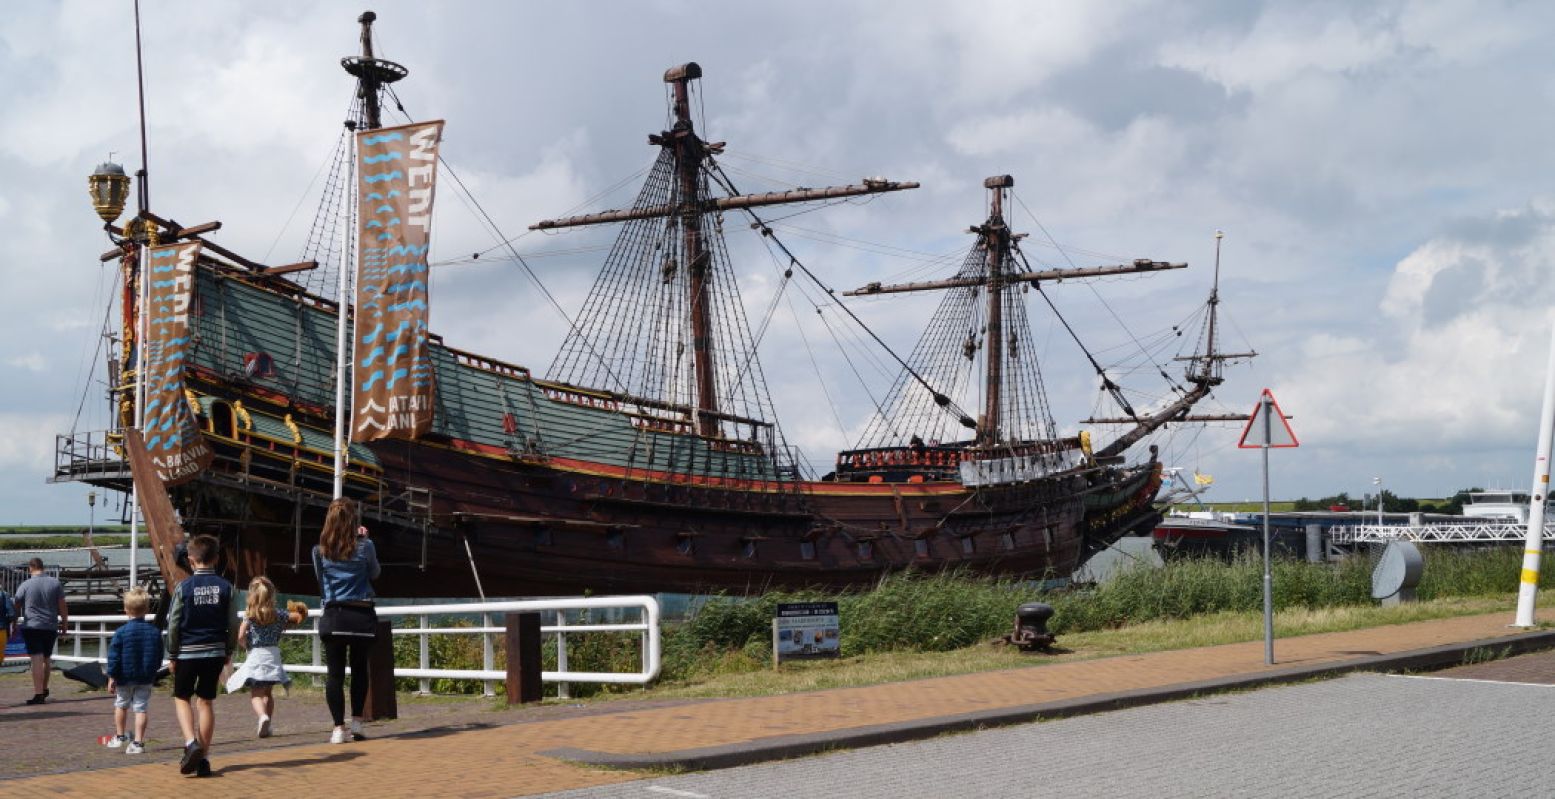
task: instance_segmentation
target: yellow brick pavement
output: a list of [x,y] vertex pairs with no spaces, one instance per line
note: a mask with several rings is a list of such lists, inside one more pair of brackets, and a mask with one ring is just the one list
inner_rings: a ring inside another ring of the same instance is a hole
[[[734,700],[511,725],[439,735],[374,740],[341,746],[321,744],[214,758],[219,776],[199,783],[201,797],[351,795],[371,797],[495,797],[520,796],[636,779],[634,774],[581,767],[539,754],[564,747],[621,754],[651,754],[756,742],[761,739],[915,721],[989,710],[1322,664],[1509,635],[1508,614],[1500,613],[1278,640],[1276,666],[1265,666],[1261,642],[1109,658],[857,688]],[[0,781],[0,794],[110,796],[132,792],[153,796],[189,793],[196,783],[164,763]]]

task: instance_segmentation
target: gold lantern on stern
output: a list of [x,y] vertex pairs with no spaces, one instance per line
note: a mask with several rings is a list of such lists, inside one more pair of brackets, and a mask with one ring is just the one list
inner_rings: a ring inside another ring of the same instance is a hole
[[104,162],[98,166],[88,179],[89,191],[95,211],[105,223],[111,225],[121,216],[125,206],[130,185],[130,179],[121,165],[111,162]]

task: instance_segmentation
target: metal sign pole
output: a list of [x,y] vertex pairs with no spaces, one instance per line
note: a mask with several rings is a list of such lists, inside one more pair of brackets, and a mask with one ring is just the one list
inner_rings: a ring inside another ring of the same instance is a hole
[[1271,429],[1273,409],[1272,397],[1266,394],[1261,399],[1264,425],[1262,447],[1263,473],[1263,596],[1265,648],[1266,664],[1274,665],[1271,548],[1269,468],[1269,452],[1272,435]]

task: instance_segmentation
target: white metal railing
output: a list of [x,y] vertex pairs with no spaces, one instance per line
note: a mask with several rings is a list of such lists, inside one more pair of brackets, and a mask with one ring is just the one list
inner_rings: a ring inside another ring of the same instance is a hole
[[[644,595],[613,597],[596,597],[376,607],[379,619],[416,618],[416,626],[394,626],[393,636],[419,636],[418,661],[416,668],[395,667],[394,676],[420,680],[420,690],[427,693],[432,679],[483,680],[486,695],[493,695],[493,683],[506,681],[507,671],[496,669],[494,637],[506,633],[505,626],[494,626],[493,617],[508,613],[550,612],[557,623],[540,626],[541,633],[557,635],[557,671],[542,671],[542,681],[560,683],[559,695],[566,697],[566,683],[578,682],[646,685],[658,676],[661,665],[660,609],[656,598]],[[566,636],[602,632],[633,632],[642,634],[641,669],[635,672],[576,672],[568,670]],[[74,615],[69,618],[69,628],[56,645],[55,660],[71,663],[106,662],[109,641],[116,627],[128,620],[125,615]],[[478,669],[431,668],[427,638],[434,635],[479,635],[482,640],[482,667]],[[310,663],[285,663],[289,673],[325,675],[318,633],[319,609],[310,609],[311,626],[287,630],[286,634],[311,638]],[[568,620],[568,612],[610,610],[638,610],[638,622],[584,623]],[[431,626],[433,618],[480,615],[480,626]],[[95,638],[95,654],[83,654],[83,646]],[[59,652],[68,640],[69,654]]]
[[[1473,542],[1514,542],[1526,540],[1527,525],[1510,522],[1480,522],[1476,523],[1437,523],[1410,525],[1369,525],[1337,526],[1329,528],[1329,539],[1335,543],[1384,543],[1398,540],[1422,543]],[[1555,522],[1545,526],[1544,541],[1555,541]]]

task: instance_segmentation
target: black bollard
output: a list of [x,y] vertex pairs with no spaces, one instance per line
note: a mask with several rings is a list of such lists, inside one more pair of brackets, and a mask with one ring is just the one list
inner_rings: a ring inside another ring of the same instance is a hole
[[1026,652],[1049,649],[1056,641],[1056,636],[1047,630],[1046,624],[1055,612],[1052,606],[1042,603],[1028,603],[1018,606],[1017,615],[1014,633],[1006,639]]
[[376,629],[377,633],[369,657],[368,675],[351,675],[352,680],[364,677],[368,679],[368,694],[362,718],[367,721],[397,718],[397,698],[395,688],[392,625],[386,621],[379,621]]
[[505,617],[506,634],[505,639],[506,667],[506,692],[508,704],[539,702],[543,697],[542,686],[541,633],[540,614],[535,612],[525,613],[508,613]]

